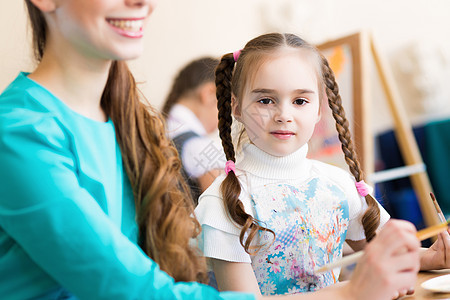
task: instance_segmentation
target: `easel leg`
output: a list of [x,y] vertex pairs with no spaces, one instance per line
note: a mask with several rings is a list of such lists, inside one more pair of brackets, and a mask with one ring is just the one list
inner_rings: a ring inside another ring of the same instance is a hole
[[[379,53],[372,36],[370,39],[371,50],[375,63],[387,100],[391,112],[394,120],[395,132],[400,149],[406,165],[413,165],[422,164],[423,161],[415,139],[413,133],[409,120],[402,104],[400,96],[394,85],[394,79],[388,65],[384,60]],[[439,220],[429,194],[432,190],[432,188],[427,173],[424,171],[410,176],[411,181],[419,202],[426,226],[437,224]]]

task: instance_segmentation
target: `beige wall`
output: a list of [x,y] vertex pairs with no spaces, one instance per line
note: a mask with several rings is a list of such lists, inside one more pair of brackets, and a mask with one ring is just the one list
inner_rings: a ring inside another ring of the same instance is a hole
[[[147,28],[145,55],[131,65],[144,93],[158,108],[167,93],[171,81],[178,68],[193,57],[209,54],[217,56],[241,48],[251,38],[262,33],[274,30],[295,32],[299,34],[311,42],[318,43],[363,29],[372,31],[383,51],[391,60],[414,43],[423,43],[445,49],[449,49],[450,25],[450,0],[380,0],[376,1],[360,0],[225,0],[161,0]],[[4,89],[20,70],[32,70],[32,61],[26,35],[26,21],[22,0],[1,0],[0,5],[0,36],[1,40],[0,53],[0,90]],[[411,89],[407,86],[401,89]]]

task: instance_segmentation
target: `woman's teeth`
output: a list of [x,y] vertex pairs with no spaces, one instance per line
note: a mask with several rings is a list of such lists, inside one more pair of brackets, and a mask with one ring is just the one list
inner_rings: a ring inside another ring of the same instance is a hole
[[143,26],[143,20],[119,20],[115,19],[117,20],[108,20],[108,24],[109,23],[115,27],[119,28],[123,30],[130,31],[134,31],[136,32],[140,30]]

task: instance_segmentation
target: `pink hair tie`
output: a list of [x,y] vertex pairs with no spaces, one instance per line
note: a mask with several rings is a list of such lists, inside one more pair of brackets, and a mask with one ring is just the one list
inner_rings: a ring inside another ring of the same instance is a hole
[[238,50],[234,52],[233,53],[233,57],[235,62],[237,62],[238,59],[240,55],[242,50]]
[[361,181],[355,183],[356,187],[357,190],[360,195],[364,197],[368,195],[369,194],[371,190],[369,186],[363,181],[365,180],[361,180]]
[[225,167],[225,171],[228,176],[228,174],[231,170],[232,171],[235,173],[235,164],[232,160],[228,160],[226,163]]

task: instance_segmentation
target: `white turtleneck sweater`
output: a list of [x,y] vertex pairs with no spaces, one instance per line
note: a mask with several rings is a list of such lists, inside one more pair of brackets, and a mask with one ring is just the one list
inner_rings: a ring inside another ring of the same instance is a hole
[[[355,179],[347,172],[337,167],[306,158],[308,146],[304,146],[292,154],[282,157],[277,157],[270,155],[251,144],[244,146],[242,158],[236,163],[236,174],[239,179],[242,191],[239,197],[248,213],[261,222],[263,226],[272,229],[275,233],[276,239],[270,234],[262,234],[252,242],[267,245],[254,255],[248,255],[240,244],[239,237],[241,228],[231,220],[223,203],[220,191],[220,186],[226,175],[219,176],[213,183],[200,197],[195,213],[203,229],[200,241],[200,246],[205,256],[232,262],[251,263],[260,288],[263,295],[292,293],[312,291],[336,282],[339,275],[339,269],[320,275],[315,275],[313,270],[316,265],[323,265],[342,256],[342,248],[344,240],[361,240],[365,239],[361,218],[367,206],[365,199],[358,194],[355,185]],[[381,218],[381,227],[390,217],[380,204]]]

